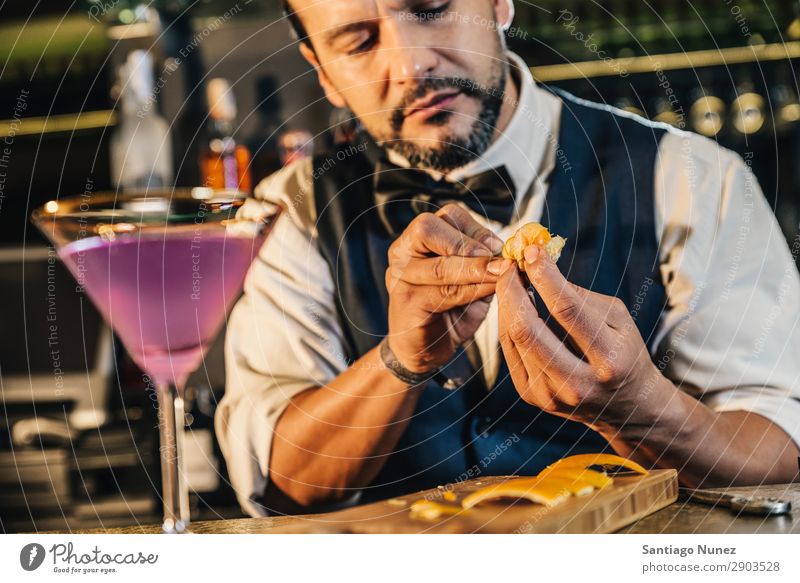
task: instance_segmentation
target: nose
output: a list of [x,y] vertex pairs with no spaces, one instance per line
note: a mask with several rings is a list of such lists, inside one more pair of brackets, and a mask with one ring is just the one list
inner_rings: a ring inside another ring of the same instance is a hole
[[439,58],[435,49],[427,45],[424,35],[414,33],[413,28],[406,29],[403,22],[394,21],[391,27],[389,47],[387,46],[387,57],[390,63],[391,76],[397,83],[412,83],[421,77],[429,76],[439,66]]
[[405,82],[430,75],[436,68],[438,61],[434,52],[428,48],[407,46],[405,47],[398,47],[394,50],[394,54],[390,57],[395,65],[396,73],[394,76],[397,81]]

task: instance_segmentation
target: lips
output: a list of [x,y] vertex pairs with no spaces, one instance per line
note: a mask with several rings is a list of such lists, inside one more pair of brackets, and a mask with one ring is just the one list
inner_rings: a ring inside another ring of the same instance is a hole
[[430,94],[424,98],[416,101],[409,107],[405,111],[405,117],[409,117],[413,115],[422,115],[427,114],[431,115],[443,109],[453,101],[460,93],[458,90],[447,90]]

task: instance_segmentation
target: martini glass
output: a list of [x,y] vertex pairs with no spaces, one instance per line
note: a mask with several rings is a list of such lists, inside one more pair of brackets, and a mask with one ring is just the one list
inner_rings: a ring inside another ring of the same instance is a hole
[[32,214],[32,221],[57,248],[59,256],[121,340],[135,362],[152,380],[157,392],[164,516],[163,531],[174,533],[187,532],[189,521],[188,490],[181,462],[184,421],[184,390],[189,374],[198,368],[207,350],[219,332],[230,309],[240,293],[246,273],[281,211],[280,207],[263,203],[250,213],[241,208],[247,197],[239,192],[195,188],[86,195],[49,202]]

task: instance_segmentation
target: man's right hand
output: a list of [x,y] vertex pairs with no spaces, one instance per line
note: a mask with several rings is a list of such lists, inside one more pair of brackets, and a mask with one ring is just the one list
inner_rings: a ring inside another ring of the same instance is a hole
[[487,315],[490,302],[505,261],[493,257],[502,250],[502,240],[472,218],[469,212],[456,204],[449,204],[435,213],[425,213],[416,217],[389,249],[386,283],[389,294],[389,345],[397,360],[407,369],[416,373],[425,373],[445,365],[453,356],[458,347],[473,336]]

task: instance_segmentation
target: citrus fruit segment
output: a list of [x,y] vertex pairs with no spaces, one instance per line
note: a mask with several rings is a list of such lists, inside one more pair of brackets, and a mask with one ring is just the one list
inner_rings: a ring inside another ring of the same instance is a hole
[[530,245],[536,245],[543,249],[551,258],[555,263],[559,258],[566,241],[563,237],[551,235],[547,228],[539,223],[533,222],[525,225],[518,229],[513,236],[508,239],[505,244],[502,251],[502,257],[516,261],[520,269],[524,270],[524,249]]
[[648,471],[643,467],[637,463],[622,457],[611,454],[579,454],[559,460],[547,467],[545,471],[554,471],[558,469],[569,468],[578,468],[585,469],[595,465],[602,466],[620,466],[643,475],[647,475]]

